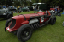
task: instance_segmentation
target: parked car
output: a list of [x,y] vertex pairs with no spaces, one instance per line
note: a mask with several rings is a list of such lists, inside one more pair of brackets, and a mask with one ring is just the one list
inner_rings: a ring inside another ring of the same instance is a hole
[[7,19],[12,17],[13,16],[13,12],[9,11],[9,9],[7,8],[2,8],[4,9],[0,9],[0,18],[6,18]]
[[50,9],[50,5],[45,3],[34,3],[31,5],[35,6],[36,11],[37,10],[41,10],[45,11]]
[[19,12],[23,12],[27,11],[30,12],[30,9],[27,7],[25,7],[21,8],[21,7],[16,11]]
[[17,11],[17,7],[13,6],[10,6],[8,7],[10,11],[16,12]]

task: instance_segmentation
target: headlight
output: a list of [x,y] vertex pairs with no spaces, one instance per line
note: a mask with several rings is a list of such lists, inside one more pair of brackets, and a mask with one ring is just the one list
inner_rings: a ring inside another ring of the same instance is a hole
[[10,30],[8,27],[7,30]]
[[3,13],[3,15],[6,15],[6,13]]

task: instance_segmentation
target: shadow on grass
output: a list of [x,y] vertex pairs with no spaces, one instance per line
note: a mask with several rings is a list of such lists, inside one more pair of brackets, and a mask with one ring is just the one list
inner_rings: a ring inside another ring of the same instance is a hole
[[47,24],[43,26],[35,29],[34,28],[33,33],[37,31],[44,30],[48,25],[52,25],[51,24]]
[[7,20],[4,18],[0,18],[0,22],[1,21]]

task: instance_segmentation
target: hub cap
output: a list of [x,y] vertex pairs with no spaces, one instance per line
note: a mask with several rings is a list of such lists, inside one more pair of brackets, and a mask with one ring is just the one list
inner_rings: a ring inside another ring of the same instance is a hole
[[26,38],[30,36],[31,32],[29,28],[28,28],[24,30],[23,30],[21,34],[22,39],[23,38]]

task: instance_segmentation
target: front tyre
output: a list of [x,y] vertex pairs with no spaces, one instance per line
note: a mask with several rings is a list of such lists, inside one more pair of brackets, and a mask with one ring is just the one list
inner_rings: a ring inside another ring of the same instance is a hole
[[11,22],[12,18],[11,18],[7,20],[5,26],[5,30],[6,32],[6,27],[8,27]]
[[29,40],[32,34],[32,29],[29,24],[24,24],[26,25],[22,25],[18,30],[17,34],[18,40],[22,41],[26,41]]

